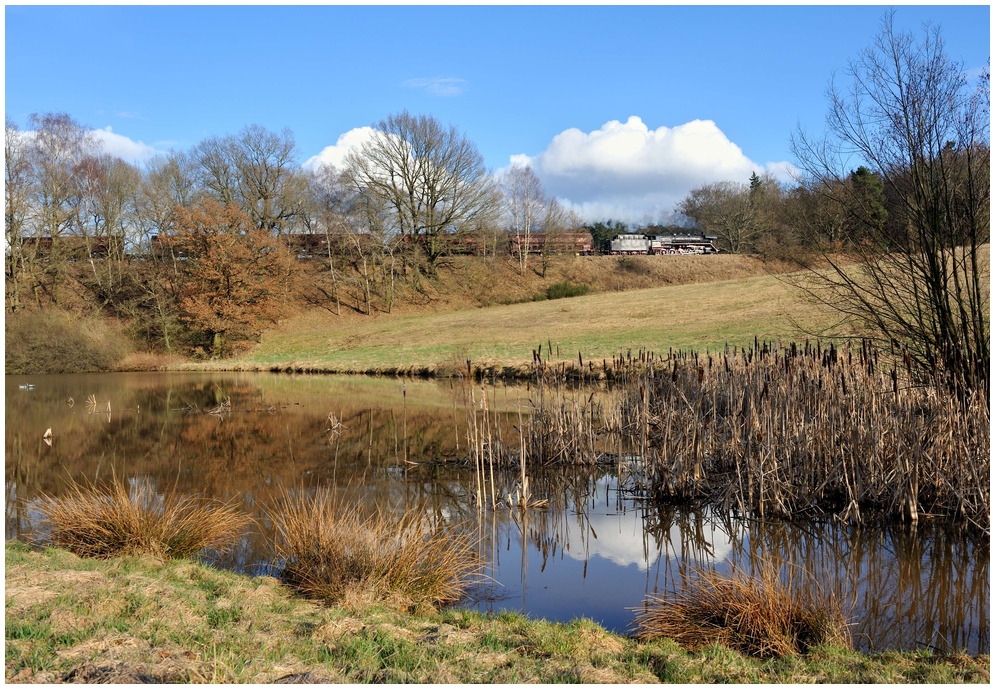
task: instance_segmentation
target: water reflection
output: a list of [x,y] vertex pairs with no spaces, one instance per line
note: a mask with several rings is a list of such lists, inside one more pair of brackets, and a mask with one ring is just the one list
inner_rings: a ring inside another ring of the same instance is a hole
[[[582,615],[624,632],[645,595],[672,591],[686,583],[688,562],[727,571],[740,567],[754,572],[764,561],[779,564],[794,587],[829,587],[852,606],[856,641],[864,648],[931,646],[989,652],[989,542],[923,524],[917,528],[854,529],[834,523],[765,523],[736,519],[714,511],[654,506],[634,500],[621,486],[615,471],[607,467],[531,475],[532,493],[550,502],[547,510],[475,509],[473,471],[455,460],[466,453],[466,416],[458,383],[252,374],[117,374],[6,378],[5,507],[7,539],[30,536],[38,527],[37,496],[60,493],[70,479],[102,479],[114,474],[135,483],[239,500],[258,522],[232,553],[214,558],[218,565],[252,573],[270,572],[272,527],[265,513],[285,488],[333,486],[354,501],[423,512],[437,523],[477,531],[491,582],[477,589],[475,606],[488,610],[512,609],[565,622]],[[513,439],[524,388],[488,386],[487,395],[504,437]],[[517,474],[496,474],[498,496],[515,491]],[[47,428],[52,428],[51,447],[43,441]],[[230,409],[207,413],[230,400]]]

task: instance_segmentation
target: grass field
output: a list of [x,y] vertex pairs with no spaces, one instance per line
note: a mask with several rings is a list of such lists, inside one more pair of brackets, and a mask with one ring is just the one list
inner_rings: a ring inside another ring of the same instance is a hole
[[295,597],[274,578],[246,576],[215,570],[188,560],[164,562],[135,557],[89,561],[59,550],[36,551],[22,544],[7,542],[5,549],[6,681],[12,683],[96,682],[238,683],[293,682],[326,683],[521,683],[525,682],[664,683],[938,683],[989,682],[989,657],[919,651],[866,654],[832,647],[816,647],[805,654],[760,661],[715,644],[690,653],[666,638],[644,642],[608,632],[588,619],[562,624],[530,619],[512,612],[491,616],[460,609],[418,613],[348,601],[333,607]]
[[259,344],[237,361],[225,362],[225,368],[278,368],[294,366],[316,371],[357,372],[414,367],[451,368],[472,358],[474,365],[517,364],[531,362],[533,349],[551,342],[554,360],[576,361],[579,351],[588,360],[610,359],[614,354],[642,349],[659,352],[675,349],[717,350],[726,345],[745,345],[759,339],[791,338],[802,339],[832,322],[833,313],[806,302],[800,291],[771,276],[593,294],[571,298],[411,315],[384,315],[343,319],[317,309],[293,317],[266,333]]

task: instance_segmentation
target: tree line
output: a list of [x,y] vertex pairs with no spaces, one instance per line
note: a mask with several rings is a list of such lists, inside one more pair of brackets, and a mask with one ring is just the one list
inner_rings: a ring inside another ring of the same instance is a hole
[[[9,315],[51,306],[109,314],[139,325],[140,336],[151,348],[224,354],[253,340],[291,297],[341,312],[344,291],[359,295],[357,311],[391,310],[399,281],[416,289],[469,240],[485,256],[507,255],[510,244],[518,271],[545,274],[549,256],[530,257],[531,237],[577,228],[582,222],[547,194],[531,167],[514,167],[499,179],[488,171],[476,146],[456,127],[403,110],[377,123],[370,139],[348,155],[342,169],[300,167],[293,133],[251,125],[236,134],[210,137],[189,149],[159,155],[140,168],[103,152],[88,129],[65,113],[34,114],[23,133],[8,117],[5,127],[6,310]],[[816,138],[799,131],[791,140],[800,173],[794,186],[783,184],[769,174],[705,184],[691,190],[674,208],[691,227],[718,236],[721,249],[830,267],[812,274],[820,285],[809,290],[876,337],[901,343],[922,371],[942,370],[956,389],[988,388],[988,244],[990,235],[989,82],[987,72],[972,89],[961,64],[948,58],[939,30],[927,28],[921,37],[895,31],[889,12],[874,43],[847,66],[848,83],[830,86],[826,135]],[[587,225],[597,249],[628,227],[611,220]],[[321,261],[294,262],[301,251]]]
[[[450,254],[462,252],[472,238],[474,254],[507,255],[509,234],[518,238],[515,259],[521,272],[529,270],[530,235],[576,228],[581,222],[546,195],[532,169],[515,166],[499,181],[489,173],[476,146],[454,126],[446,127],[433,117],[402,112],[384,118],[362,150],[350,154],[342,170],[327,165],[308,170],[297,164],[298,154],[293,134],[251,125],[236,134],[209,138],[186,151],[170,151],[139,167],[104,152],[88,128],[65,113],[32,114],[24,133],[7,117],[5,128],[6,311],[11,314],[53,306],[71,311],[94,310],[142,324],[144,340],[167,350],[197,348],[216,355],[251,340],[290,296],[341,311],[343,288],[362,293],[361,311],[391,310],[396,281],[418,282],[431,276]],[[324,269],[294,263],[301,252],[324,261]],[[541,272],[545,272],[547,255],[543,250]]]

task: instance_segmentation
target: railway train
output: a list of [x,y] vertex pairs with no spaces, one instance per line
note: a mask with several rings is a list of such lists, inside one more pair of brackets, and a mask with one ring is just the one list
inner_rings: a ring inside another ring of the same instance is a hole
[[[605,252],[595,250],[591,233],[586,231],[567,231],[554,234],[535,233],[526,238],[508,232],[489,237],[475,233],[441,236],[437,241],[446,243],[442,252],[454,255],[485,255],[496,250],[517,256],[522,253],[537,254],[571,254],[584,256]],[[715,245],[716,235],[674,233],[670,234],[618,234],[610,242],[610,255],[714,254],[719,252]],[[371,233],[285,233],[279,238],[299,260],[326,258],[329,253],[374,252],[376,239]],[[105,259],[113,253],[120,255],[124,247],[119,238],[87,238],[69,236],[60,238],[63,255],[71,261],[86,258]],[[159,257],[193,258],[192,248],[175,243],[170,236],[152,235],[146,249],[134,254],[141,256],[144,250]],[[45,259],[53,252],[54,242],[51,237],[29,238],[23,240],[24,250],[33,252],[38,258]],[[425,241],[423,235],[416,241]],[[123,253],[133,254],[134,249]]]
[[719,251],[715,245],[717,235],[675,233],[673,234],[647,235],[641,234],[621,234],[612,239],[610,243],[610,255],[654,255],[677,254],[687,255],[696,254],[715,254]]

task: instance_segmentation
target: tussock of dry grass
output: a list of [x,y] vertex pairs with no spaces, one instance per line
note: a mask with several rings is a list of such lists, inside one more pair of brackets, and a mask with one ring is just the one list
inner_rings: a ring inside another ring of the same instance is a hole
[[306,596],[333,602],[355,597],[382,600],[401,600],[413,606],[424,604],[442,605],[459,600],[480,568],[469,538],[466,534],[448,534],[429,529],[418,514],[410,513],[395,519],[381,510],[367,516],[359,506],[344,506],[328,489],[319,489],[312,494],[285,494],[281,505],[270,514],[277,530],[276,555],[282,566],[282,579]]
[[161,559],[187,558],[208,547],[222,549],[229,547],[239,539],[252,519],[230,504],[176,493],[158,494],[150,484],[141,482],[129,487],[116,477],[108,487],[73,482],[63,497],[44,497],[38,506],[51,527],[50,539],[53,545],[83,557],[106,558],[124,555],[147,555]]
[[686,587],[666,597],[648,599],[635,621],[636,637],[643,641],[662,637],[669,638],[691,651],[718,643],[754,657],[780,657],[802,653],[815,646],[826,645],[852,648],[852,639],[846,618],[837,600],[831,596],[806,599],[781,582],[773,568],[766,568],[756,579],[740,572],[727,577],[710,570],[696,569]]

